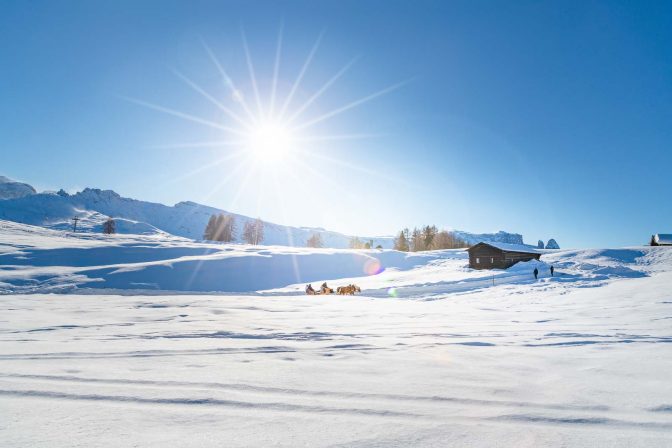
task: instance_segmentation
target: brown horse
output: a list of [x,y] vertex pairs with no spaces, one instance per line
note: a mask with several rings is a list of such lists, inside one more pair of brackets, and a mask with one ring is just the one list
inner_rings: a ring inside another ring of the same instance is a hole
[[361,292],[361,287],[360,289],[357,285],[351,284],[350,285],[339,287],[337,289],[338,294],[343,295],[353,295],[357,292]]

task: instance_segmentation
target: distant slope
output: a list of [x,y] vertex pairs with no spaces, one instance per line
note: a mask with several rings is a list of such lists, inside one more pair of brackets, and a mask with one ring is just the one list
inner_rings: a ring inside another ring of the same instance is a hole
[[17,182],[4,176],[0,176],[0,200],[20,198],[31,195],[36,193],[36,191],[32,186],[25,183]]

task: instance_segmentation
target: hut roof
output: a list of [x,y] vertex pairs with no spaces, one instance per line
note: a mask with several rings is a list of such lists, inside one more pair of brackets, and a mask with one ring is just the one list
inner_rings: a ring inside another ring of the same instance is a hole
[[655,242],[658,244],[672,245],[672,234],[656,234],[654,237]]
[[500,249],[500,250],[510,252],[539,254],[543,253],[534,246],[523,244],[515,244],[496,242],[482,241],[471,247],[474,247],[479,244],[483,244]]

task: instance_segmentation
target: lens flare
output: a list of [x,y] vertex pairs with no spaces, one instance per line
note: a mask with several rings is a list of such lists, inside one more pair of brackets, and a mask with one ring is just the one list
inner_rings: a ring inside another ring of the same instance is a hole
[[370,259],[366,261],[364,268],[364,272],[368,275],[376,275],[384,271],[384,268],[378,259]]
[[398,292],[397,288],[392,287],[388,289],[388,294],[390,297],[397,298],[398,296]]

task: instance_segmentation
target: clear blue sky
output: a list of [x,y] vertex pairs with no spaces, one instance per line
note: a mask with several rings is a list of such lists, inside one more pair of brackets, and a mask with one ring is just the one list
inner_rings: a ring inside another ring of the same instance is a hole
[[[646,241],[652,232],[672,232],[672,174],[672,2],[515,1],[509,2],[283,1],[105,1],[4,1],[0,7],[0,173],[45,189],[97,187],[115,190],[123,195],[170,204],[188,199],[285,224],[323,227],[352,234],[390,234],[402,227],[429,223],[477,232],[503,230],[522,233],[528,243],[554,236],[563,247],[635,245]],[[319,34],[326,32],[289,108],[294,111],[354,57],[357,62],[300,115],[305,122],[400,82],[409,81],[401,87],[313,126],[309,136],[367,134],[365,139],[312,141],[296,161],[273,166],[241,166],[237,159],[188,174],[225,156],[232,148],[165,148],[180,143],[223,140],[225,132],[124,100],[127,96],[235,128],[228,116],[174,74],[179,71],[227,106],[241,112],[200,41],[206,41],[252,109],[256,104],[241,37],[244,26],[264,111],[269,104],[280,24],[284,25],[277,89],[278,103],[288,94]]]

